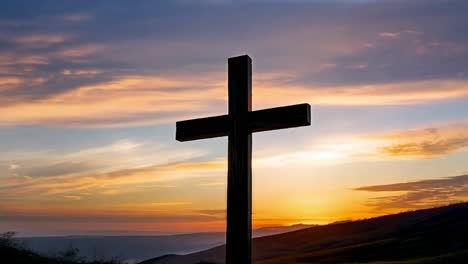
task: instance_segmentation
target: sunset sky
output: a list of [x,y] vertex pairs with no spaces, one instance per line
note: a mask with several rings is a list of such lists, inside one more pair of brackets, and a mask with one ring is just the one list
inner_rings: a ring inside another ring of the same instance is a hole
[[253,227],[302,223],[321,224],[350,219],[358,219],[468,200],[468,2],[445,0],[321,0],[246,0],[100,1],[42,0],[38,1],[2,1],[0,5],[0,231],[16,231],[23,235],[178,233],[204,231],[223,231],[225,226],[227,137],[180,143],[175,140],[175,121],[227,113],[227,58],[248,53],[253,58],[253,109],[309,102],[312,107],[312,126],[262,133],[253,135]]

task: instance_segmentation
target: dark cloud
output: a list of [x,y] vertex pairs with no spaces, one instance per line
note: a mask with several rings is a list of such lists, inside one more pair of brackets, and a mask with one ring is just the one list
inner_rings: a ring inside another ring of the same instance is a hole
[[[468,38],[465,32],[468,22],[465,12],[468,8],[467,1],[292,1],[247,1],[214,3],[210,1],[114,1],[104,0],[88,2],[47,0],[38,2],[4,1],[0,13],[0,102],[3,106],[34,103],[73,91],[81,87],[115,81],[130,75],[147,76],[170,76],[176,79],[185,74],[210,76],[214,73],[225,72],[226,57],[247,53],[255,58],[255,72],[260,73],[292,73],[292,77],[281,77],[276,83],[297,86],[314,91],[352,85],[394,83],[428,80],[465,80],[468,76]],[[66,116],[61,119],[18,120],[17,123],[41,123],[103,126],[126,123],[128,119],[150,124],[155,119],[161,119],[158,113],[138,112],[133,113],[86,117]],[[385,95],[386,89],[363,89],[364,94]],[[78,97],[74,97],[65,103],[69,105],[82,103]],[[433,87],[413,88],[417,92],[438,89]],[[186,91],[195,88],[188,85],[176,89]],[[102,94],[113,93],[103,88]],[[10,82],[11,78],[16,78],[17,82]]]
[[378,210],[392,210],[396,209],[405,210],[431,207],[464,201],[468,200],[468,175],[463,175],[438,179],[424,180],[418,181],[383,185],[365,186],[354,189],[358,191],[377,192],[404,192],[399,194],[374,198],[369,201],[369,205],[374,207]]
[[375,192],[401,191],[417,191],[431,189],[441,189],[449,187],[459,186],[463,186],[468,184],[468,175],[462,175],[458,176],[444,178],[440,179],[424,180],[412,182],[398,183],[394,184],[380,185],[360,187],[354,190],[357,190]]
[[[257,64],[260,71],[283,71],[293,67],[304,74],[296,81],[303,83],[337,83],[341,84],[417,80],[432,78],[465,78],[467,73],[468,41],[465,32],[468,22],[466,12],[468,5],[467,1],[360,1],[358,6],[355,1],[298,1],[292,4],[286,1],[249,1],[225,4],[201,4],[183,1],[141,1],[137,2],[117,1],[94,1],[90,3],[78,3],[74,1],[47,1],[35,2],[5,1],[0,12],[0,26],[3,37],[0,43],[0,53],[12,53],[19,57],[43,56],[47,64],[17,63],[9,66],[21,76],[36,76],[47,77],[48,81],[36,87],[9,91],[7,95],[30,93],[33,99],[72,89],[83,84],[59,74],[65,69],[82,69],[97,68],[107,72],[112,76],[121,74],[121,70],[132,69],[154,73],[196,64],[201,72],[209,68],[222,68],[226,57],[241,53],[248,52],[261,59]],[[56,41],[44,46],[35,46],[30,43],[14,43],[13,39],[33,35],[45,35],[68,36],[63,42]],[[99,45],[109,48],[74,58],[61,55],[59,51],[76,48],[82,45]],[[317,73],[314,69],[325,63],[336,64],[333,68]],[[399,36],[391,39],[381,37],[381,32],[397,32]],[[102,76],[93,76],[88,82],[102,82]],[[34,71],[24,71],[28,67]]]

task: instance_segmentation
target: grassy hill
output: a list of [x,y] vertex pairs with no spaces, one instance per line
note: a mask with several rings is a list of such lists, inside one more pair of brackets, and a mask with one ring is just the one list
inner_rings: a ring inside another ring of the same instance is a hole
[[[253,240],[253,256],[255,263],[264,264],[295,263],[363,263],[374,264],[459,263],[468,263],[468,202],[444,207],[408,212],[352,222],[315,227],[278,235],[257,238]],[[191,264],[203,262],[212,263],[224,263],[224,246],[220,246],[208,250],[186,255],[171,255],[145,261],[140,264]]]

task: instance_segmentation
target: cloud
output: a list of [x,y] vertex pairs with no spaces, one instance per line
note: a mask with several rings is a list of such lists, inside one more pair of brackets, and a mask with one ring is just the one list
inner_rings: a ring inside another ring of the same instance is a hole
[[106,46],[102,44],[84,44],[80,45],[74,46],[64,48],[60,50],[55,55],[63,59],[70,59],[88,56],[96,53],[101,52],[105,49],[106,49]]
[[[401,61],[406,65],[409,57],[405,50],[417,39],[420,43],[439,41],[444,49],[452,44],[466,47],[466,38],[457,33],[457,21],[464,21],[464,14],[460,12],[466,4],[461,1],[457,1],[441,10],[438,1],[419,1],[391,3],[383,2],[369,4],[365,2],[357,8],[352,2],[320,1],[309,3],[303,2],[290,5],[258,3],[249,7],[247,14],[243,3],[232,3],[227,7],[223,5],[190,5],[187,9],[195,11],[177,20],[182,5],[174,3],[145,3],[139,6],[123,3],[105,8],[98,6],[93,8],[70,5],[51,10],[46,5],[38,22],[50,31],[44,33],[53,34],[64,32],[73,34],[77,39],[73,42],[59,48],[72,48],[75,44],[84,45],[93,43],[112,47],[113,52],[92,59],[92,65],[113,69],[159,70],[163,64],[167,68],[176,68],[196,64],[204,67],[216,64],[217,59],[224,58],[233,53],[251,52],[266,62],[260,64],[264,71],[282,71],[293,68],[300,72],[308,73],[305,78],[312,75],[308,70],[325,63],[338,64],[341,60],[352,59],[348,56],[357,56],[362,61],[349,64],[361,64],[363,59],[372,60],[379,64],[395,64],[381,70],[377,78],[382,78],[382,73],[387,72],[388,77],[402,81],[402,74],[395,74],[395,70],[403,65],[392,62]],[[452,60],[448,53],[440,52],[427,63],[414,60],[405,69],[412,67],[413,71],[407,71],[413,78],[426,79],[425,74],[432,69],[439,71],[444,67],[452,70],[464,65],[458,60]],[[100,19],[90,19],[85,27],[78,23],[58,23],[47,16],[56,17],[58,12],[60,16],[81,19],[91,13]],[[408,42],[382,45],[381,41],[387,41],[378,36],[379,32],[383,34],[401,34]],[[9,16],[24,23],[25,18],[21,16],[22,6],[12,4]],[[27,22],[33,21],[32,25],[24,29],[25,33],[38,34],[34,19],[30,18]],[[362,48],[364,43],[375,43],[376,52]],[[352,73],[365,82],[377,74],[361,76],[357,73]],[[329,80],[337,79],[343,73],[335,70]],[[278,21],[273,19],[279,11],[283,14],[283,21]],[[235,18],[244,14],[254,19],[249,21]],[[128,21],[117,30],[113,30],[115,25],[123,20]],[[235,40],[241,40],[245,43],[241,49]],[[313,75],[313,80],[324,79],[319,75]],[[434,12],[422,12],[423,8]],[[277,50],[289,50],[286,54]],[[404,9],[405,13],[394,11]],[[424,34],[416,34],[424,30]],[[230,34],[222,34],[227,30]],[[32,10],[36,5],[29,6]],[[452,71],[451,77],[456,76]]]
[[[372,105],[425,103],[467,97],[467,38],[458,32],[459,25],[456,21],[465,21],[464,1],[457,1],[441,9],[438,1],[384,2],[361,2],[358,8],[353,2],[341,1],[299,2],[289,5],[278,2],[274,4],[257,3],[246,10],[244,4],[210,5],[152,2],[136,5],[123,3],[105,8],[99,5],[93,8],[71,4],[51,8],[43,3],[41,16],[24,17],[23,6],[9,2],[7,19],[1,20],[2,34],[0,49],[0,83],[0,124],[5,125],[42,124],[57,126],[102,127],[169,123],[181,118],[224,112],[226,100],[225,58],[231,55],[249,53],[254,57],[255,106],[277,105],[279,100],[285,104],[304,100],[317,105]],[[177,19],[182,5],[192,11],[181,19]],[[254,20],[239,20],[235,18],[246,15]],[[282,13],[282,21],[271,19]],[[39,8],[36,3],[27,8]],[[407,10],[404,14],[395,10]]]
[[72,70],[74,69],[66,69],[62,71],[63,76],[64,75],[68,75],[73,76],[78,78],[82,78],[84,74],[85,75],[95,75],[104,73],[104,71],[96,69],[78,69]]
[[[2,193],[0,227],[9,228],[14,225],[16,230],[22,231],[39,230],[45,233],[56,232],[61,229],[63,234],[69,234],[75,232],[84,232],[108,230],[179,230],[184,230],[188,232],[218,230],[222,229],[224,221],[224,215],[208,213],[201,210],[206,204],[197,200],[198,196],[190,194],[199,188],[197,184],[204,179],[226,174],[225,162],[213,160],[195,162],[190,160],[179,159],[169,163],[164,162],[142,167],[122,169],[106,172],[77,173],[68,175],[33,177],[7,176],[0,177],[0,192]],[[199,194],[206,193],[206,189],[202,189]],[[170,186],[170,190],[165,190]]]
[[[114,80],[80,87],[67,93],[59,94],[46,99],[9,105],[0,108],[2,124],[43,124],[79,126],[101,126],[126,125],[152,123],[162,123],[175,120],[174,118],[185,116],[189,113],[206,112],[210,110],[210,102],[218,100],[224,102],[223,92],[219,89],[219,83],[211,81],[203,81],[203,78],[196,78],[192,80],[145,76],[125,76]],[[201,94],[195,87],[205,86],[206,88]]]
[[404,159],[430,159],[445,156],[453,153],[467,151],[468,149],[468,121],[461,121],[454,123],[448,123],[438,124],[431,126],[402,130],[398,130],[385,132],[376,132],[372,134],[357,133],[353,134],[333,134],[314,139],[314,141],[305,145],[298,150],[292,150],[288,148],[267,150],[257,155],[253,162],[254,167],[272,168],[273,167],[291,167],[324,166],[333,165],[338,163],[391,160]]
[[74,223],[78,225],[81,223],[94,223],[98,225],[104,225],[115,223],[142,223],[181,222],[210,221],[223,220],[222,216],[200,213],[196,211],[190,211],[185,213],[181,212],[173,212],[169,214],[162,212],[154,212],[150,214],[138,214],[125,215],[120,212],[111,211],[99,213],[97,212],[91,212],[86,214],[83,212],[69,214],[59,213],[50,213],[34,214],[26,212],[21,213],[9,211],[0,216],[0,222],[15,222],[19,223],[23,222],[41,223],[39,222],[60,223]]
[[381,37],[392,38],[396,38],[400,36],[400,32],[381,32],[377,35]]
[[10,164],[9,166],[9,170],[15,170],[19,168],[20,166],[16,164]]
[[[198,76],[148,76],[130,75],[99,83],[80,86],[75,89],[39,100],[11,103],[0,107],[0,122],[4,125],[33,124],[46,124],[54,126],[103,127],[169,123],[185,118],[205,115],[222,114],[226,103],[226,88],[225,77],[220,77],[217,73]],[[259,75],[254,84],[255,105],[262,107],[277,106],[278,102],[285,104],[301,102],[308,102],[314,105],[365,105],[412,104],[468,97],[468,81],[445,80],[441,81],[428,81],[401,83],[322,87],[291,84],[295,77],[285,74]],[[76,76],[101,74],[96,70],[64,70],[64,76]],[[6,90],[16,87],[29,80],[18,78],[8,78],[4,80]],[[47,80],[34,79],[38,84]]]
[[17,170],[17,173],[24,176],[31,177],[49,177],[65,175],[83,172],[91,171],[91,170],[100,168],[100,166],[96,164],[85,162],[63,161],[58,161],[50,163],[50,160],[47,164],[41,165],[39,164],[31,166],[30,164],[20,169],[22,170]]
[[72,174],[68,174],[64,170],[61,175],[48,174],[41,174],[40,177],[4,177],[0,179],[0,190],[2,190],[3,198],[16,200],[20,198],[24,201],[30,199],[39,200],[43,199],[47,200],[52,199],[58,195],[67,196],[72,196],[86,193],[95,197],[100,195],[119,194],[110,190],[122,190],[127,189],[135,191],[135,186],[153,183],[162,183],[169,181],[208,176],[218,173],[226,169],[226,165],[224,161],[213,160],[213,161],[200,162],[180,161],[172,163],[166,163],[158,164],[142,167],[116,170],[108,172],[96,172],[80,173],[79,170]]
[[444,155],[463,150],[468,148],[468,123],[460,123],[437,127],[431,127],[420,129],[415,129],[375,137],[378,139],[383,139],[389,142],[379,148],[379,153],[385,156],[394,157],[412,157],[429,158]]
[[13,39],[15,43],[22,44],[53,44],[62,43],[69,39],[69,37],[64,35],[39,34],[34,34],[36,35],[27,35],[19,36]]
[[304,85],[287,82],[285,83],[264,81],[254,83],[254,89],[253,91],[255,98],[260,98],[256,103],[263,106],[271,106],[276,104],[280,101],[285,104],[301,101],[309,102],[314,105],[356,106],[369,105],[387,105],[410,104],[417,104],[468,97],[468,82],[460,80],[438,80],[436,81],[426,81],[378,84],[369,84],[337,86]]
[[[324,165],[332,163],[341,162],[344,160],[349,159],[351,155],[355,153],[350,145],[330,144],[324,144],[322,145],[316,145],[305,150],[301,151],[283,151],[283,153],[264,153],[262,157],[260,157],[254,161],[254,166],[269,168],[271,167],[300,166],[315,164],[320,164]],[[359,143],[355,144],[359,146]]]
[[214,216],[216,217],[225,218],[226,214],[226,210],[224,209],[204,209],[206,210],[202,210],[196,211],[203,215]]
[[377,34],[379,37],[388,38],[397,38],[401,36],[402,34],[415,35],[419,36],[423,34],[423,32],[409,29],[406,29],[400,32],[380,32]]
[[47,56],[43,54],[19,54],[8,51],[2,52],[0,50],[0,66],[15,66],[20,65],[24,66],[33,65],[46,65],[50,62]]
[[[0,189],[14,188],[19,192],[29,193],[40,192],[45,195],[62,193],[75,195],[74,191],[83,190],[88,188],[95,193],[114,194],[112,190],[117,190],[120,185],[99,185],[108,179],[118,178],[122,175],[132,176],[135,183],[139,183],[137,178],[141,175],[143,180],[151,175],[163,175],[167,178],[184,178],[182,174],[177,174],[176,171],[194,171],[186,177],[203,173],[197,173],[204,169],[208,171],[221,169],[225,167],[223,161],[216,161],[195,163],[189,162],[207,155],[205,151],[182,147],[175,149],[169,146],[155,142],[146,142],[127,139],[120,139],[113,142],[86,148],[66,150],[37,150],[5,151],[0,154],[0,173],[4,173],[6,177],[0,177]],[[170,174],[170,168],[174,168],[174,174]],[[15,164],[14,170],[11,170],[13,164]],[[17,197],[13,191],[13,197]],[[179,164],[182,160],[184,164]],[[155,181],[159,177],[154,177]],[[122,181],[122,185],[127,185]]]
[[24,82],[24,80],[20,78],[14,77],[0,77],[0,92],[9,90],[13,89],[19,85]]
[[406,210],[432,207],[465,201],[468,199],[468,175],[460,175],[462,176],[445,177],[447,178],[424,180],[409,182],[359,187],[354,190],[359,191],[364,191],[374,193],[397,193],[394,195],[377,197],[370,200],[367,204],[379,210],[385,211],[394,210]]

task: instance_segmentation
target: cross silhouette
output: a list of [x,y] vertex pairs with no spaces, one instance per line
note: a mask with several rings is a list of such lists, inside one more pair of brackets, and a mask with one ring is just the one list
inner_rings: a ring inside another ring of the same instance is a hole
[[251,264],[251,153],[252,133],[280,129],[310,125],[310,104],[302,104],[273,108],[255,111],[251,111],[252,61],[249,56],[245,55],[228,59],[228,76],[229,114],[225,115],[176,122],[176,141],[186,141],[217,137],[228,136],[228,170],[227,203],[226,258],[226,264]]

